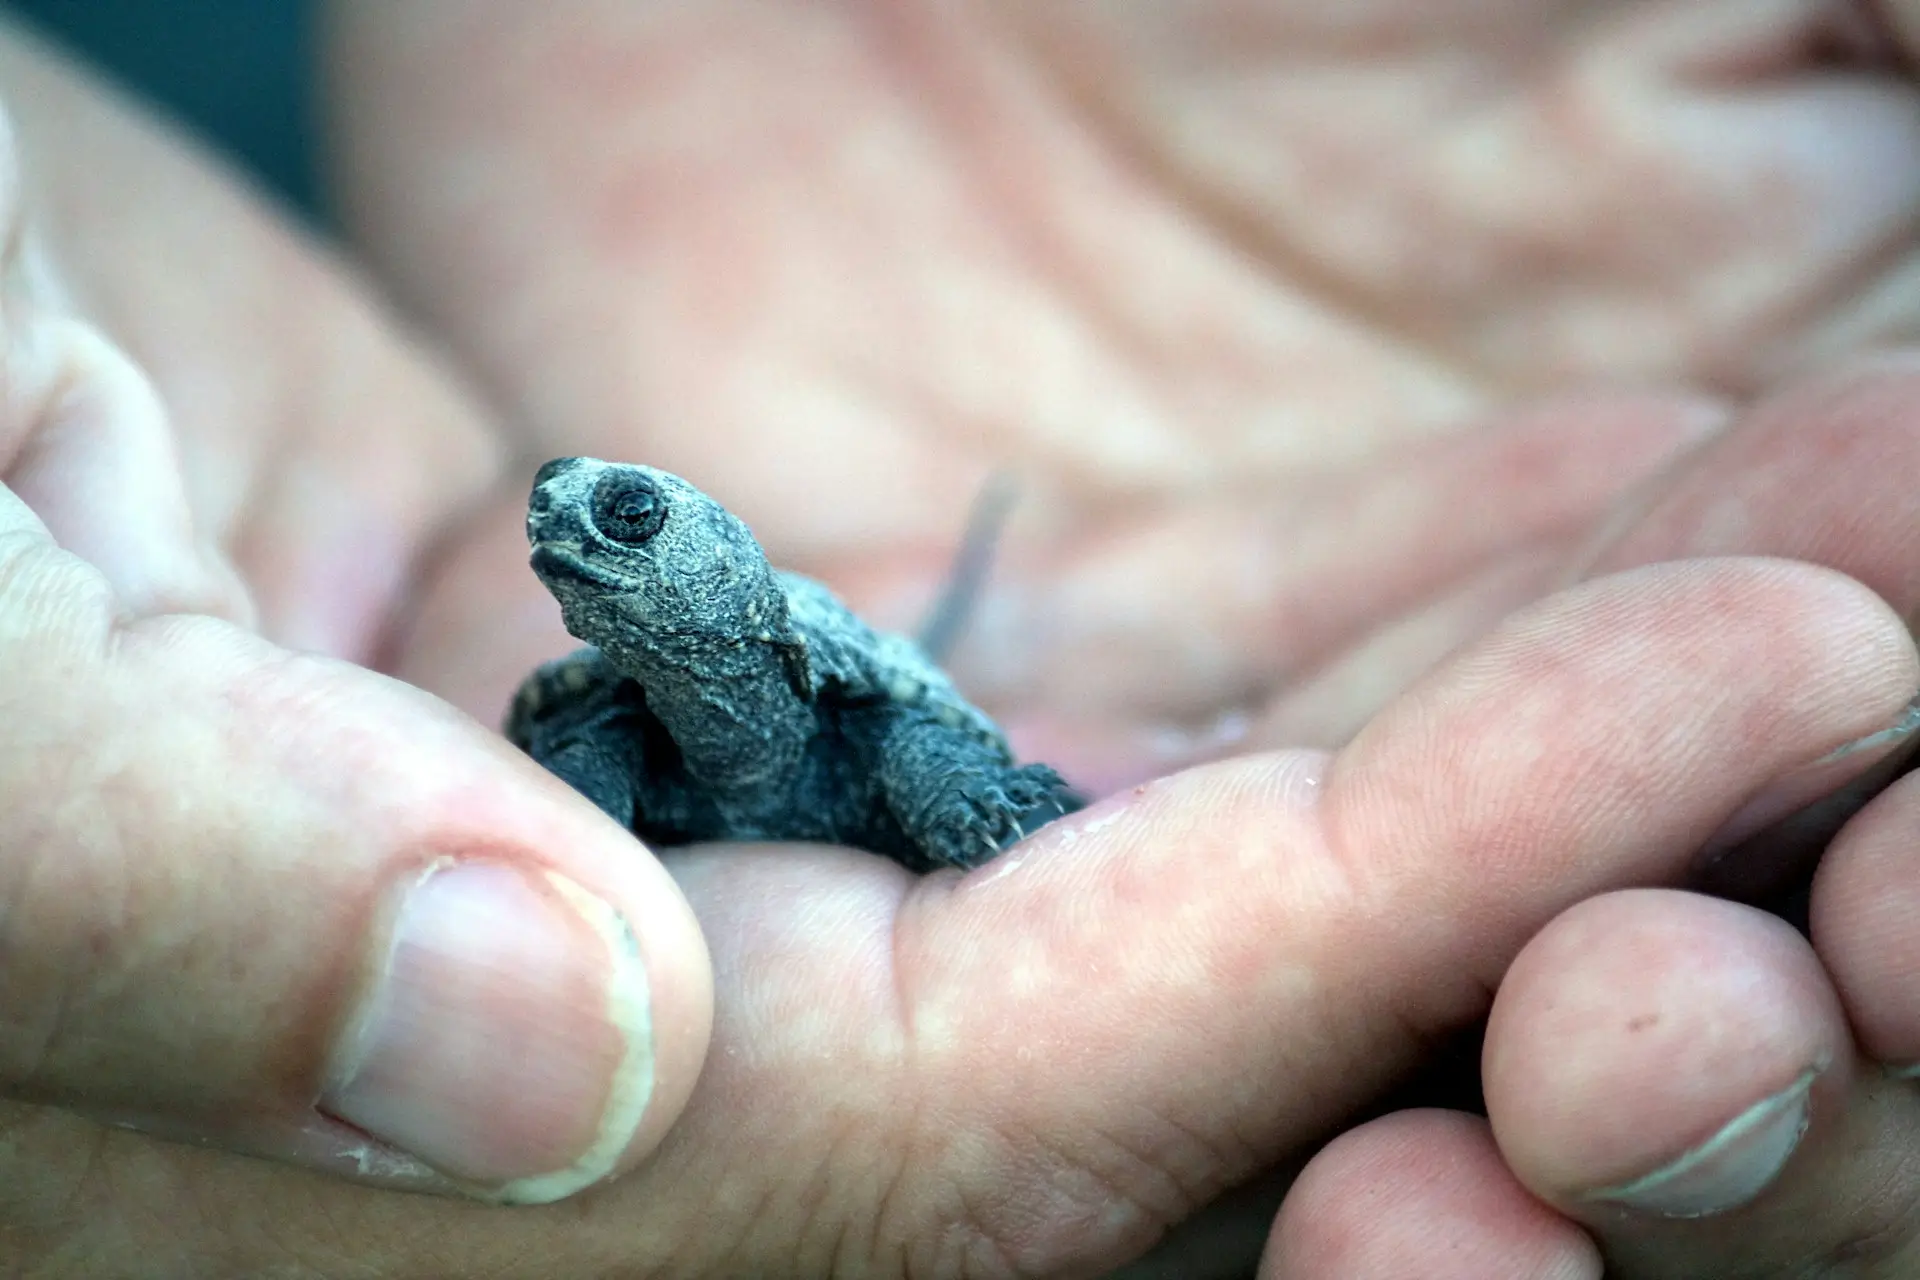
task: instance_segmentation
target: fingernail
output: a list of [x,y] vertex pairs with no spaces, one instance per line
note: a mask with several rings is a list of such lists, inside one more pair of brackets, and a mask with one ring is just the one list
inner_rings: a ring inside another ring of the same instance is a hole
[[1912,736],[1920,726],[1920,696],[1916,696],[1903,710],[1901,714],[1891,726],[1841,746],[1830,752],[1817,763],[1831,763],[1846,759],[1880,747],[1897,744]]
[[477,1197],[513,1203],[543,1203],[562,1198],[611,1174],[638,1126],[653,1086],[653,1055],[648,983],[633,934],[621,914],[565,876],[490,863],[441,863],[410,885],[396,911],[383,962],[337,1050],[321,1109],[434,1168]]
[[1911,701],[1892,725],[1838,747],[1812,763],[1773,782],[1740,806],[1702,848],[1703,859],[1708,861],[1837,789],[1907,744],[1920,727],[1920,697]]
[[1629,1183],[1586,1194],[1585,1198],[1675,1218],[1697,1218],[1727,1211],[1753,1200],[1772,1182],[1791,1156],[1809,1123],[1811,1087],[1818,1074],[1817,1067],[1801,1075],[1786,1089],[1752,1106],[1704,1143],[1663,1168]]

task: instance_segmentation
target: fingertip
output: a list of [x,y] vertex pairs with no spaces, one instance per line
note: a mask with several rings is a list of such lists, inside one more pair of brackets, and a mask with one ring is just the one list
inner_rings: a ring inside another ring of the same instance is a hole
[[655,1057],[650,984],[635,933],[622,913],[562,875],[485,862],[437,863],[404,888],[373,980],[337,1043],[322,1109],[411,1154],[481,1197],[512,1203],[546,1203],[608,1177],[624,1157],[652,1097]]
[[1843,828],[1823,857],[1814,880],[1810,908],[1811,935],[1817,952],[1835,982],[1863,1051],[1875,1059],[1903,1070],[1920,1063],[1920,1002],[1912,997],[1920,982],[1920,931],[1913,923],[1920,908],[1920,876],[1916,876],[1915,832],[1920,826],[1920,773],[1908,773],[1875,798]]
[[1895,724],[1920,686],[1920,658],[1900,617],[1867,587],[1829,569],[1777,560],[1738,558],[1650,566],[1580,585],[1521,611],[1389,705],[1339,752],[1329,776],[1328,801],[1347,845],[1421,852],[1403,886],[1470,914],[1490,983],[1539,922],[1582,896],[1624,884],[1675,880],[1700,858],[1701,842],[1758,796],[1807,802],[1873,762],[1865,752],[1832,769],[1821,764],[1834,750]]
[[[707,1054],[714,1013],[712,965],[701,926],[674,877],[647,846],[517,749],[426,694],[370,676],[425,710],[453,737],[434,758],[418,759],[419,746],[382,783],[384,808],[419,815],[394,830],[379,896],[367,912],[353,1014],[337,1019],[336,1044],[365,1020],[359,1009],[377,1007],[382,983],[406,984],[443,1008],[414,999],[413,1012],[452,1014],[452,1038],[430,1044],[431,1026],[403,1030],[402,1052],[433,1048],[480,1069],[456,1119],[478,1143],[462,1151],[479,1162],[439,1168],[461,1179],[469,1193],[524,1202],[561,1198],[635,1166],[651,1152],[682,1112]],[[566,1049],[576,1057],[543,1067],[539,1052]],[[346,1051],[335,1049],[328,1084],[338,1084]],[[496,1143],[511,1136],[519,1163]],[[406,917],[420,907],[417,932]]]
[[[603,1141],[611,1158],[608,1176],[617,1176],[642,1162],[657,1147],[685,1109],[705,1061],[713,1033],[715,1004],[713,964],[702,929],[688,900],[670,872],[644,845],[594,811],[585,816],[608,831],[602,842],[605,864],[557,866],[548,871],[563,892],[569,875],[577,874],[583,892],[569,895],[582,915],[593,921],[610,955],[626,953],[627,991],[609,988],[609,1010],[616,1024],[632,1029],[643,1014],[651,1036],[650,1065],[628,1058],[627,1138],[618,1141],[614,1127],[603,1127]],[[610,1098],[606,1115],[619,1116],[618,1099]],[[644,1098],[637,1097],[642,1069],[647,1073]],[[569,791],[567,803],[591,809]]]
[[1671,1217],[1733,1209],[1762,1192],[1790,1157],[1805,1126],[1809,1100],[1845,1073],[1852,1049],[1838,1004],[1806,942],[1781,921],[1744,906],[1677,891],[1632,889],[1589,900],[1563,913],[1520,952],[1503,982],[1489,1019],[1482,1073],[1493,1131],[1509,1166],[1535,1194],[1584,1216],[1608,1204]]
[[[439,1189],[499,1203],[538,1204],[564,1199],[617,1176],[647,1158],[683,1110],[705,1057],[714,1015],[711,963],[690,907],[665,869],[646,848],[563,786],[515,756],[529,786],[497,805],[482,801],[418,842],[431,852],[396,859],[369,922],[362,962],[334,1034],[316,1109],[347,1128],[306,1147],[324,1167],[365,1180],[410,1184],[429,1171]],[[373,1139],[389,1164],[369,1166],[363,1137]]]
[[[594,1003],[575,1007],[592,1035],[606,1034],[612,1053],[603,1058],[605,1088],[597,1108],[589,1105],[588,1141],[565,1166],[522,1171],[497,1185],[488,1198],[533,1204],[563,1198],[633,1168],[649,1156],[683,1112],[705,1060],[713,1030],[714,990],[712,963],[700,924],[675,878],[645,845],[536,766],[512,753],[538,780],[565,816],[535,846],[540,852],[523,868],[534,894],[566,920],[575,954],[582,955]],[[538,999],[524,1006],[538,1021],[553,1009]]]
[[[672,877],[635,838],[490,732],[420,692],[341,662],[285,652],[208,617],[166,617],[124,628],[116,646],[63,643],[13,653],[25,690],[51,691],[21,708],[41,748],[0,758],[8,786],[46,801],[12,813],[13,856],[39,872],[9,880],[10,953],[33,957],[5,986],[5,1020],[24,1031],[0,1042],[0,1089],[173,1137],[313,1167],[355,1180],[523,1202],[558,1199],[632,1167],[652,1150],[683,1109],[703,1062],[712,1019],[712,978],[703,937]],[[76,651],[99,660],[76,670]]]
[[1259,1280],[1391,1280],[1415,1274],[1430,1280],[1599,1280],[1603,1270],[1597,1248],[1581,1229],[1527,1192],[1507,1169],[1483,1119],[1454,1112],[1425,1110],[1397,1113],[1341,1135],[1315,1156],[1288,1193],[1262,1261]]
[[485,803],[425,840],[435,852],[398,859],[371,918],[359,973],[334,1032],[316,1107],[323,1124],[282,1154],[359,1180],[430,1189],[498,1203],[544,1205],[593,1188],[644,1162],[682,1113],[705,1059],[714,1017],[711,963],[693,912],[663,866],[637,840],[525,761],[532,786],[490,815]]

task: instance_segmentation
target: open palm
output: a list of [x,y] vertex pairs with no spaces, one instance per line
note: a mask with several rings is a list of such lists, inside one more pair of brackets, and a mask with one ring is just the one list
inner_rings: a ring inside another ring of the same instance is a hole
[[[827,578],[878,619],[909,624],[936,587],[973,494],[996,468],[1023,485],[1007,554],[958,668],[1027,741],[1097,790],[1247,742],[1337,742],[1437,654],[1560,576],[1562,554],[1613,497],[1719,418],[1712,402],[1849,347],[1909,331],[1919,176],[1920,101],[1860,34],[1799,4],[1407,3],[1351,8],[1216,0],[1200,5],[567,4],[564,20],[509,3],[346,7],[338,47],[349,205],[386,270],[460,345],[509,409],[528,459],[570,451],[638,458],[687,474],[742,513],[781,560]],[[406,672],[491,713],[506,672],[482,618],[507,616],[502,598],[538,597],[506,533],[470,549],[499,571],[455,577]],[[467,638],[485,633],[489,659],[462,661]]]

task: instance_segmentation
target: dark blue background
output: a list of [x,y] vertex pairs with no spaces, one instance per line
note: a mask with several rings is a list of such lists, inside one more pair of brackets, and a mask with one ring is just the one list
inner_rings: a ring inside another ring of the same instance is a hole
[[145,96],[155,99],[253,172],[285,199],[314,217],[322,207],[315,163],[316,114],[313,109],[312,38],[315,6],[307,0],[6,0],[4,8],[81,54]]

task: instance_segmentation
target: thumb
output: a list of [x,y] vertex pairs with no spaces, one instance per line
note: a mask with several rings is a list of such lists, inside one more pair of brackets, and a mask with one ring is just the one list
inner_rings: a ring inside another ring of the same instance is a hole
[[97,568],[59,549],[16,494],[0,493],[0,1093],[359,1178],[523,1202],[557,1199],[625,1167],[653,1146],[681,1109],[705,1051],[712,1009],[707,955],[689,909],[663,869],[628,836],[479,727],[420,692],[338,662],[286,653],[227,623],[196,615],[115,618],[121,602]]

